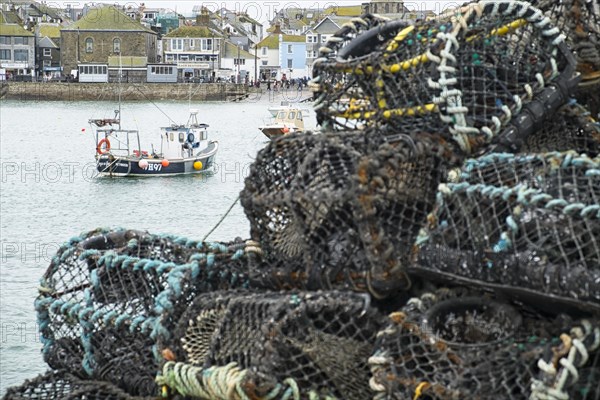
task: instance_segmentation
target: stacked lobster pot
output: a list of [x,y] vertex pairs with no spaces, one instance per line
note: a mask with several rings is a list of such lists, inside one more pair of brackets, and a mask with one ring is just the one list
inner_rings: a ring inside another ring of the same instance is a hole
[[36,306],[43,343],[43,357],[53,371],[8,391],[6,399],[110,399],[172,398],[246,400],[355,399],[600,399],[600,128],[597,117],[600,90],[590,90],[598,81],[599,8],[597,1],[571,0],[530,2],[501,0],[475,2],[429,20],[410,24],[369,14],[345,24],[322,48],[314,66],[315,108],[321,131],[317,134],[292,134],[270,142],[257,156],[240,197],[251,226],[251,239],[212,243],[130,230],[96,230],[72,239],[60,249],[42,280]]

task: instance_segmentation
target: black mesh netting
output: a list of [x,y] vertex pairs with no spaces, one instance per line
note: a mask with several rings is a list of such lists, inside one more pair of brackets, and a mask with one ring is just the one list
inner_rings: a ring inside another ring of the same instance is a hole
[[598,399],[600,395],[600,330],[590,320],[575,321],[564,315],[548,318],[519,305],[493,299],[483,294],[457,290],[441,289],[410,300],[406,306],[390,315],[387,325],[379,334],[375,352],[369,360],[372,374],[371,387],[376,393],[374,399],[553,399]]
[[600,160],[573,153],[549,153],[545,155],[524,155],[494,154],[467,161],[458,182],[440,186],[436,208],[430,217],[428,230],[422,233],[418,264],[414,269],[415,273],[432,277],[436,275],[468,283],[496,286],[503,290],[512,290],[526,296],[549,298],[575,304],[580,307],[600,309]]
[[541,125],[539,129],[532,133],[526,140],[522,150],[526,153],[545,153],[555,151],[565,151],[572,150],[590,156],[597,156],[600,152],[600,126],[592,116],[591,113],[585,106],[575,103],[564,106],[558,110],[556,114],[551,117]]
[[170,328],[196,294],[207,291],[248,285],[243,273],[252,263],[252,247],[241,241],[229,243],[200,243],[170,236],[153,235],[139,231],[125,230],[107,231],[101,230],[87,233],[63,246],[53,260],[42,280],[41,293],[36,303],[40,328],[44,344],[44,359],[53,368],[66,370],[80,377],[106,380],[126,389],[132,394],[151,395],[157,391],[154,380],[161,357],[156,352],[155,344],[158,339],[170,335]]
[[152,397],[138,397],[130,395],[109,382],[87,380],[83,380],[65,371],[50,371],[33,379],[25,381],[21,386],[17,387],[9,388],[3,399],[8,400],[120,400],[150,400]]
[[[370,397],[368,358],[372,352],[376,334],[381,326],[382,318],[370,305],[369,296],[346,292],[274,293],[215,292],[198,296],[182,317],[174,332],[174,340],[163,344],[163,350],[173,355],[163,368],[163,382],[187,395],[210,398],[217,397],[218,386],[235,387],[238,398],[284,398],[286,391],[299,393],[301,398],[365,399]],[[235,366],[235,372],[229,373],[226,380],[219,380],[218,375],[227,367],[232,368],[232,362]]]
[[134,399],[140,396],[220,400],[463,399],[600,400],[600,150],[598,51],[598,1],[569,0],[528,2],[502,0],[477,2],[424,22],[391,21],[371,14],[350,20],[322,47],[314,68],[317,118],[322,128],[319,133],[289,135],[270,142],[257,156],[240,197],[251,227],[251,240],[207,243],[175,236],[120,229],[99,229],[72,239],[59,250],[42,279],[36,306],[45,362],[55,370],[7,391],[6,399]]
[[318,122],[326,128],[340,130],[373,128],[390,134],[426,131],[453,140],[466,153],[474,152],[485,143],[493,142],[498,149],[518,150],[526,138],[563,103],[576,86],[575,61],[558,29],[542,13],[525,2],[511,1],[483,1],[454,11],[445,17],[411,24],[401,21],[386,21],[373,17],[361,19],[342,28],[320,52],[321,57],[315,61],[314,74],[317,87],[315,106]]
[[267,282],[267,287],[299,287],[311,289],[342,287],[369,290],[372,294],[384,296],[408,285],[403,269],[409,263],[414,239],[434,204],[438,184],[455,158],[450,150],[424,134],[414,139],[407,135],[385,136],[358,132],[334,132],[315,135],[291,135],[270,143],[259,154],[252,167],[241,195],[241,202],[250,221],[252,239],[261,243],[267,268],[262,277],[255,278],[254,283]]
[[600,116],[600,102],[597,95],[600,90],[600,7],[597,0],[532,0],[530,2],[552,20],[566,37],[567,44],[573,52],[577,62],[577,69],[581,74],[581,81],[575,96],[580,103],[586,105],[595,117]]

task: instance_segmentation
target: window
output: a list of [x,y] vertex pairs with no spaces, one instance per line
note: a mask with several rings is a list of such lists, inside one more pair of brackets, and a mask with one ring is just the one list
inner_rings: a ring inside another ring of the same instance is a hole
[[17,62],[17,61],[26,62],[28,61],[28,50],[15,49],[14,52],[14,61]]
[[288,117],[291,121],[292,120],[295,118],[296,114],[296,113],[292,111],[292,112],[289,113]]
[[11,60],[11,50],[9,49],[4,49],[0,50],[0,60]]
[[0,36],[0,44],[11,44],[11,37],[7,36]]
[[195,39],[190,39],[189,42],[189,48],[192,49],[195,47]]
[[234,59],[234,65],[245,65],[245,59],[236,59],[238,58]]
[[43,67],[50,67],[51,65],[51,60],[43,60]]
[[262,55],[265,56],[268,54],[268,47],[262,47]]
[[306,57],[309,58],[316,58],[317,55],[316,54],[317,52],[313,50],[308,50],[306,53]]
[[293,61],[292,59],[288,59],[287,62],[287,68],[292,68],[293,66]]
[[293,45],[289,44],[287,46],[287,52],[288,54],[292,54],[293,52]]
[[120,53],[121,51],[121,41],[119,38],[115,38],[113,41],[113,52],[116,53]]
[[85,41],[85,52],[88,53],[92,53],[93,51],[93,39],[91,38],[86,38]]
[[209,51],[213,50],[213,39],[202,39],[201,42],[201,50],[204,51]]
[[171,50],[176,51],[182,51],[183,49],[183,39],[171,39]]
[[387,2],[384,7],[385,7],[385,13],[389,13],[390,12],[389,5]]
[[262,65],[264,66],[268,65],[268,61],[264,60],[263,62],[262,60]]
[[46,57],[50,57],[51,55],[51,49],[49,48],[44,48],[43,51],[43,56]]
[[29,41],[28,42],[28,37],[14,37],[14,44],[17,45],[28,45]]
[[321,35],[321,42],[323,43],[327,42],[327,40],[329,36],[330,35]]
[[307,35],[306,38],[306,42],[309,43],[317,43],[318,41],[318,37],[315,35]]

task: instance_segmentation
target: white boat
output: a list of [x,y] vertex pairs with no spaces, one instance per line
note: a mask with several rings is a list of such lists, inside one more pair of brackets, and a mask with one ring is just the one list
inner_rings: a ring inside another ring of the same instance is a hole
[[272,139],[292,133],[304,132],[305,128],[304,121],[308,114],[308,110],[291,105],[284,105],[277,107],[270,107],[269,110],[272,116],[272,120],[260,127],[258,129],[270,139]]
[[175,125],[161,128],[160,135],[160,147],[158,151],[146,151],[141,148],[140,142],[139,131],[122,129],[120,122],[120,112],[116,110],[114,119],[94,119],[88,120],[95,132],[96,144],[96,164],[98,172],[101,176],[123,177],[128,176],[159,176],[202,173],[212,168],[218,148],[218,141],[208,141],[207,132],[208,125],[197,121],[198,110],[191,110],[187,125]]

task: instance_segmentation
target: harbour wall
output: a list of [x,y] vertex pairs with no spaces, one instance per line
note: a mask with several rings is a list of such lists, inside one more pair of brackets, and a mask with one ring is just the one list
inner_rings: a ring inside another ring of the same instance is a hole
[[73,83],[51,82],[8,82],[7,87],[3,87],[3,99],[38,101],[116,101],[120,90],[122,101],[170,100],[177,101],[237,101],[248,97],[253,90],[244,85],[219,83],[123,83]]

